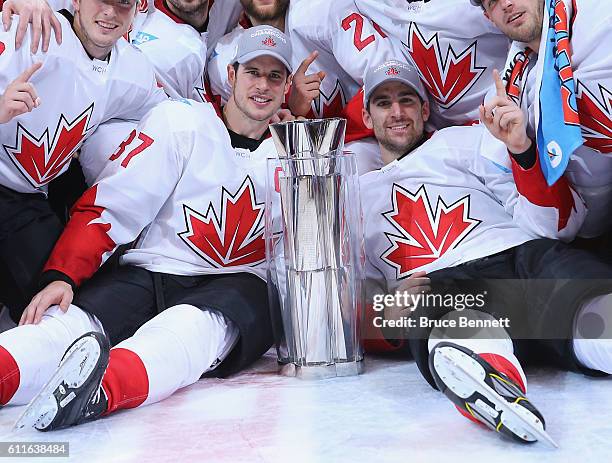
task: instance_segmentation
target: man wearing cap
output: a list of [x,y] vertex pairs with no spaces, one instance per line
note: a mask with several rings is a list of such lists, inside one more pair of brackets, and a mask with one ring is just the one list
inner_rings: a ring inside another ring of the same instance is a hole
[[[198,380],[204,374],[223,376],[239,371],[261,356],[272,343],[265,272],[264,209],[267,157],[276,153],[268,133],[268,119],[278,110],[289,87],[291,46],[284,33],[265,25],[251,30],[241,38],[234,64],[228,70],[233,91],[220,120],[211,104],[184,100],[165,102],[150,112],[111,157],[102,180],[82,195],[46,266],[42,281],[49,284],[30,303],[19,327],[0,334],[0,375],[17,380],[0,383],[0,398],[3,404],[26,404],[50,377],[19,423],[47,430],[81,423],[121,409],[153,403]],[[137,244],[122,256],[118,270],[93,275],[116,247],[138,238]],[[65,350],[75,340],[60,368],[53,373]],[[54,319],[48,314],[63,314]]]
[[[588,214],[578,236],[585,238],[600,238],[591,245],[599,244],[609,253],[612,222],[612,159],[609,155],[612,151],[612,64],[608,45],[612,36],[612,10],[608,4],[594,0],[484,0],[471,0],[498,29],[513,41],[502,74],[509,97],[522,107],[526,115],[529,136],[537,142],[539,155],[550,160],[551,168],[562,174],[564,167],[566,177],[587,203]],[[558,144],[556,139],[575,131],[575,144]],[[486,110],[491,113],[495,107],[495,100],[487,101]],[[551,123],[560,118],[561,130]],[[558,103],[551,105],[551,94]],[[551,126],[551,133],[547,133],[546,126]],[[549,20],[552,13],[554,20]]]
[[[408,326],[409,347],[424,378],[445,393],[464,415],[524,442],[545,439],[542,416],[525,397],[526,380],[510,337],[528,336],[549,339],[536,345],[546,361],[590,374],[612,373],[611,323],[599,345],[595,339],[579,339],[582,320],[598,313],[612,302],[612,285],[589,279],[611,277],[612,268],[588,253],[571,248],[558,240],[572,240],[586,214],[582,201],[563,178],[550,188],[544,180],[532,142],[526,137],[522,111],[510,101],[499,108],[495,119],[485,118],[483,126],[445,128],[427,136],[423,128],[430,114],[425,92],[416,70],[406,63],[391,61],[366,72],[364,122],[374,130],[385,167],[361,176],[360,183],[369,200],[363,204],[369,295],[377,312],[369,314],[367,323],[382,331],[377,342],[403,334],[387,330],[399,326],[382,322],[410,318],[419,322]],[[492,329],[478,339],[445,330],[461,323],[458,314]],[[381,307],[381,296],[406,293],[416,296],[435,295],[453,300],[447,304],[401,299],[386,307]],[[498,98],[506,98],[502,82],[496,74]],[[404,341],[388,341],[388,347],[398,349]]]

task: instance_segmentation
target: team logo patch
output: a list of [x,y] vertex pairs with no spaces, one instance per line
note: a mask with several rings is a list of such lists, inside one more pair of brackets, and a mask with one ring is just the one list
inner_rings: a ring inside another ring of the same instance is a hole
[[267,37],[266,39],[262,41],[262,44],[269,47],[276,47],[276,43],[272,37]]
[[16,142],[14,146],[2,145],[11,160],[32,186],[38,188],[48,183],[55,178],[70,161],[73,155],[83,142],[86,134],[90,130],[89,123],[94,107],[93,103],[71,122],[62,113],[52,138],[50,138],[49,128],[45,129],[41,135],[37,137],[25,128],[21,123],[17,124]]
[[140,31],[132,41],[132,44],[138,46],[151,41],[158,40],[158,37],[154,36],[155,35],[150,34]]
[[406,277],[414,270],[435,261],[450,250],[456,248],[482,221],[469,217],[470,199],[469,194],[452,204],[448,205],[439,197],[434,211],[431,205],[424,184],[414,194],[394,183],[392,191],[392,209],[382,214],[385,219],[394,227],[397,233],[384,233],[391,245],[381,256],[382,260],[395,269],[397,279]]
[[474,85],[487,68],[476,66],[476,60],[477,42],[475,41],[465,49],[457,52],[449,45],[444,56],[441,47],[438,34],[434,34],[428,41],[413,21],[410,26],[408,34],[408,49],[424,84],[441,107],[447,109],[457,103]]
[[185,205],[183,206],[186,226],[186,231],[177,234],[188,247],[212,266],[218,268],[237,266],[253,266],[261,263],[265,260],[264,219],[264,203],[257,203],[253,182],[248,175],[236,193],[232,194],[226,189],[222,187],[221,202],[221,210],[218,215],[211,201],[205,215]]
[[5,44],[1,41],[0,42],[0,55],[4,52],[6,48]]
[[396,68],[391,67],[386,71],[386,75],[392,76],[395,75],[399,75],[400,73],[398,69]]

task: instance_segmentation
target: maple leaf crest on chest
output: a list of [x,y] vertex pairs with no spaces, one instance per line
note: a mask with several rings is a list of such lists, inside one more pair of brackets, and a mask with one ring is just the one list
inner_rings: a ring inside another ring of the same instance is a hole
[[419,189],[414,194],[395,183],[392,189],[392,209],[381,214],[394,227],[395,233],[384,233],[391,245],[381,256],[382,260],[396,269],[396,278],[400,279],[406,277],[416,269],[435,261],[450,250],[456,248],[466,236],[480,224],[481,220],[469,217],[470,201],[470,194],[447,206],[442,197],[438,198],[435,209],[431,205],[425,186],[421,185]]
[[477,42],[474,41],[464,49],[457,52],[449,44],[444,56],[437,31],[428,40],[413,21],[409,26],[407,47],[419,74],[423,82],[440,107],[447,109],[456,104],[474,85],[487,68],[477,66],[476,61]]
[[39,137],[35,135],[18,121],[14,146],[2,145],[13,163],[33,187],[38,188],[48,183],[58,176],[70,162],[73,155],[84,140],[86,134],[90,129],[89,124],[94,108],[93,103],[70,122],[64,114],[60,114],[59,121],[51,138],[48,126]]
[[240,266],[252,266],[262,263],[265,259],[264,220],[264,203],[257,203],[255,188],[252,180],[248,175],[236,192],[232,194],[225,188],[221,187],[221,210],[217,212],[211,201],[204,215],[189,206],[183,205],[186,230],[178,234],[182,241],[192,250],[212,266],[218,268]]

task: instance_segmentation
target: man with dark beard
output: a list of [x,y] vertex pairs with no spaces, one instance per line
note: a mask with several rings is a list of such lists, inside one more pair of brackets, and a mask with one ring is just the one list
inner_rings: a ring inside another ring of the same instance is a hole
[[[365,325],[383,335],[375,339],[385,341],[390,329],[401,328],[400,342],[407,342],[423,378],[446,395],[463,415],[522,442],[547,439],[541,414],[525,397],[526,379],[519,362],[531,357],[516,349],[513,339],[532,339],[530,347],[546,362],[591,375],[612,374],[612,323],[609,310],[612,299],[612,285],[605,280],[612,275],[612,267],[587,252],[574,249],[557,240],[572,240],[586,214],[583,202],[564,178],[548,188],[538,162],[533,142],[527,137],[523,112],[507,96],[499,75],[494,73],[498,106],[493,117],[483,113],[482,124],[471,127],[459,126],[442,129],[427,137],[422,129],[429,116],[429,105],[417,71],[406,63],[391,61],[368,71],[365,78],[364,123],[375,131],[385,167],[361,176],[360,185],[368,200],[363,202],[368,291],[373,306]],[[585,339],[584,328],[592,316],[602,321],[600,339]],[[485,327],[480,332],[454,329],[463,326]],[[399,302],[384,304],[387,297]]]

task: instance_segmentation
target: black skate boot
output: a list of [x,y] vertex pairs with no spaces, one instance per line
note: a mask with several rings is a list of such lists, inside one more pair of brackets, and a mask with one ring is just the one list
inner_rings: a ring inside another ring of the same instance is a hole
[[558,446],[545,431],[545,421],[541,414],[526,397],[514,381],[494,368],[484,359],[467,348],[448,342],[440,342],[429,354],[429,366],[437,386],[457,407],[495,431],[524,443],[530,443],[539,440],[544,440],[556,447]]
[[47,431],[79,424],[99,418],[106,409],[108,401],[101,385],[101,381],[109,362],[110,345],[106,337],[102,333],[90,332],[77,339],[67,350],[62,359],[58,368],[50,380],[30,403],[15,425],[15,429],[20,429],[26,426],[35,428],[41,431]]

